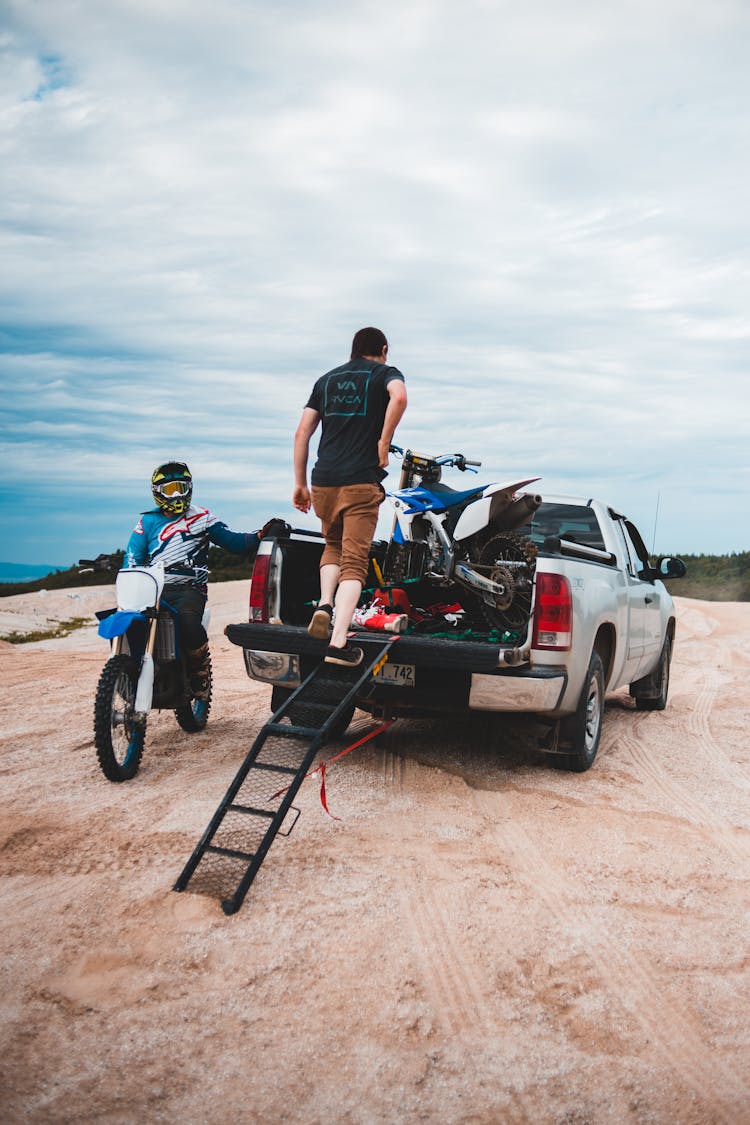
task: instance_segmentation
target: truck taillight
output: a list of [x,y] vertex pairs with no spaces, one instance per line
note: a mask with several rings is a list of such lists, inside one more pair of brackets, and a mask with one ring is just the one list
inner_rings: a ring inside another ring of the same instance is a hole
[[532,648],[564,650],[571,648],[572,624],[572,599],[570,583],[566,577],[552,573],[538,572],[536,578],[536,598],[532,644]]
[[258,553],[255,560],[251,582],[249,602],[249,620],[257,622],[268,622],[268,600],[271,557],[270,553]]

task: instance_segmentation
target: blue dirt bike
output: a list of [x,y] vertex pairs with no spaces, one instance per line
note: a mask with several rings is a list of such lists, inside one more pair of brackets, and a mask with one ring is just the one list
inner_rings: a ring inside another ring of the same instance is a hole
[[478,606],[487,625],[493,629],[510,630],[524,627],[528,620],[532,602],[536,549],[529,539],[516,530],[529,521],[543,499],[540,495],[518,491],[540,478],[532,478],[510,484],[486,484],[459,491],[441,482],[443,467],[473,472],[482,464],[458,453],[431,457],[392,445],[390,450],[403,458],[399,489],[386,494],[395,512],[394,526],[384,562],[384,578],[390,584],[421,579],[443,587],[457,583]]
[[[148,714],[153,709],[172,709],[182,730],[195,733],[206,726],[210,710],[212,690],[210,656],[206,656],[207,686],[198,695],[191,691],[189,672],[179,642],[177,614],[162,597],[165,573],[161,565],[120,569],[116,581],[117,609],[100,613],[99,634],[112,642],[112,653],[100,676],[94,708],[94,739],[98,761],[103,773],[112,782],[131,780],[138,771],[144,748]],[[204,627],[208,622],[208,607],[204,615]]]

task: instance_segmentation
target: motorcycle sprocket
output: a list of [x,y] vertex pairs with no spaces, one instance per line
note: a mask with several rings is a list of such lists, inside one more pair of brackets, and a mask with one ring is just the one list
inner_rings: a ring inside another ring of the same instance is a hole
[[481,613],[492,629],[515,631],[526,628],[531,611],[537,548],[528,538],[514,531],[496,533],[480,546],[476,557],[472,551],[470,557],[476,569],[491,580],[505,586],[508,595],[493,606],[480,599]]

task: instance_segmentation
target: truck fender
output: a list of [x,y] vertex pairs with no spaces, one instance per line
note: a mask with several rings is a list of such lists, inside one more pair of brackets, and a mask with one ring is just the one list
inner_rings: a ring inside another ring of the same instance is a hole
[[593,645],[593,651],[597,651],[603,663],[605,687],[610,683],[614,667],[616,647],[616,631],[614,623],[608,622],[599,626]]

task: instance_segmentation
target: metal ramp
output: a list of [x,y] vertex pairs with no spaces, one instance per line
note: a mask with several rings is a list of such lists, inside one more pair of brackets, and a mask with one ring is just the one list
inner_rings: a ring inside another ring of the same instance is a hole
[[[221,895],[223,912],[231,915],[239,909],[277,833],[289,835],[299,815],[292,802],[316,756],[338,720],[388,658],[388,650],[398,637],[356,635],[356,644],[364,650],[363,663],[352,669],[322,661],[264,725],[173,888],[176,892],[185,890],[195,875],[194,890]],[[231,896],[223,898],[223,888],[237,884]]]

